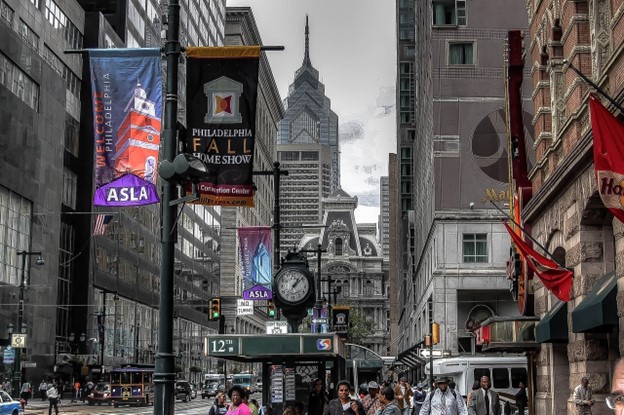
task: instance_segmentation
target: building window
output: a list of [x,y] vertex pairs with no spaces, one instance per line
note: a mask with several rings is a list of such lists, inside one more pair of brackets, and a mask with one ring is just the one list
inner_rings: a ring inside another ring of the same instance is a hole
[[77,178],[76,174],[66,168],[65,168],[64,172],[63,193],[63,204],[75,210],[76,203],[77,185]]
[[39,42],[39,38],[36,34],[24,21],[20,19],[19,26],[19,32],[22,37],[26,43],[36,51],[38,51]]
[[473,42],[454,42],[449,44],[449,65],[474,65],[474,54],[473,52],[474,46]]
[[0,53],[0,84],[6,86],[10,91],[16,95],[30,107],[36,111],[38,110],[39,96],[39,85],[34,82],[30,77],[10,60],[4,54]]
[[30,247],[32,207],[32,202],[3,187],[0,187],[0,283],[18,285],[18,268],[20,267],[17,252],[20,251],[28,251]]
[[487,234],[463,234],[463,263],[484,263],[488,262],[487,247]]
[[82,45],[83,36],[78,29],[69,19],[65,13],[59,7],[54,0],[46,0],[45,17],[55,29],[63,30],[63,35],[69,46],[75,49],[80,49]]
[[12,26],[13,17],[14,15],[14,11],[4,0],[0,0],[0,17],[6,21],[9,25],[10,26]]
[[466,5],[466,0],[433,0],[433,24],[438,26],[445,25],[456,25],[465,26],[467,22]]

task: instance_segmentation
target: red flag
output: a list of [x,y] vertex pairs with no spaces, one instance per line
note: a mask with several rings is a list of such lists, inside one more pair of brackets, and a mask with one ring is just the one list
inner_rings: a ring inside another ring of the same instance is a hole
[[598,190],[603,203],[615,217],[624,223],[624,125],[605,108],[595,96],[590,95],[590,107],[593,138],[594,164]]
[[523,255],[529,266],[540,279],[546,288],[554,294],[559,299],[566,302],[570,300],[570,294],[573,278],[573,272],[562,267],[554,261],[546,258],[538,253],[525,243],[523,239],[512,230],[507,223],[503,223],[512,238],[517,248]]

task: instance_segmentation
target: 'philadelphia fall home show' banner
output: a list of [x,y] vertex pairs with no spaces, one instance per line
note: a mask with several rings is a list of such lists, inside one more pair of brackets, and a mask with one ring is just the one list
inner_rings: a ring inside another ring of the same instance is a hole
[[272,258],[271,254],[273,250],[272,233],[271,227],[265,226],[259,226],[255,227],[241,227],[237,228],[240,251],[240,262],[242,270],[243,298],[249,300],[268,300],[272,299]]
[[187,66],[187,146],[186,151],[204,162],[209,171],[198,186],[200,198],[197,203],[208,205],[239,206],[254,207],[254,190],[252,171],[255,134],[255,122],[260,46],[246,47],[186,47]]
[[93,105],[93,124],[95,144],[94,158],[95,168],[95,189],[94,206],[135,206],[151,204],[159,201],[155,184],[156,180],[160,139],[162,111],[162,83],[160,49],[94,49],[89,51],[89,56],[91,79],[91,97]]

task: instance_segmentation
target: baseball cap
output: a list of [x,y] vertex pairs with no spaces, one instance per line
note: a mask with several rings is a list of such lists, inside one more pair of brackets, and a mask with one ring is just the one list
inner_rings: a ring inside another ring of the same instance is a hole
[[443,383],[447,383],[449,382],[447,378],[445,377],[439,377],[441,378],[437,378],[435,381],[436,384]]
[[374,381],[370,381],[367,386],[368,389],[379,389],[379,385]]

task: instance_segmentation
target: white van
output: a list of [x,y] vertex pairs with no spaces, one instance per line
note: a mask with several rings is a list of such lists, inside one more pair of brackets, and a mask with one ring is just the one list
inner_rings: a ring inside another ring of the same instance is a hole
[[[479,381],[481,377],[485,375],[489,376],[493,390],[497,392],[505,392],[513,395],[518,392],[518,385],[521,380],[527,386],[528,373],[527,375],[527,360],[525,356],[459,356],[461,357],[442,358],[433,360],[434,379],[440,377],[446,377],[452,380],[456,383],[456,391],[465,397],[472,388],[474,381]],[[425,373],[429,376],[429,363],[425,367]]]

